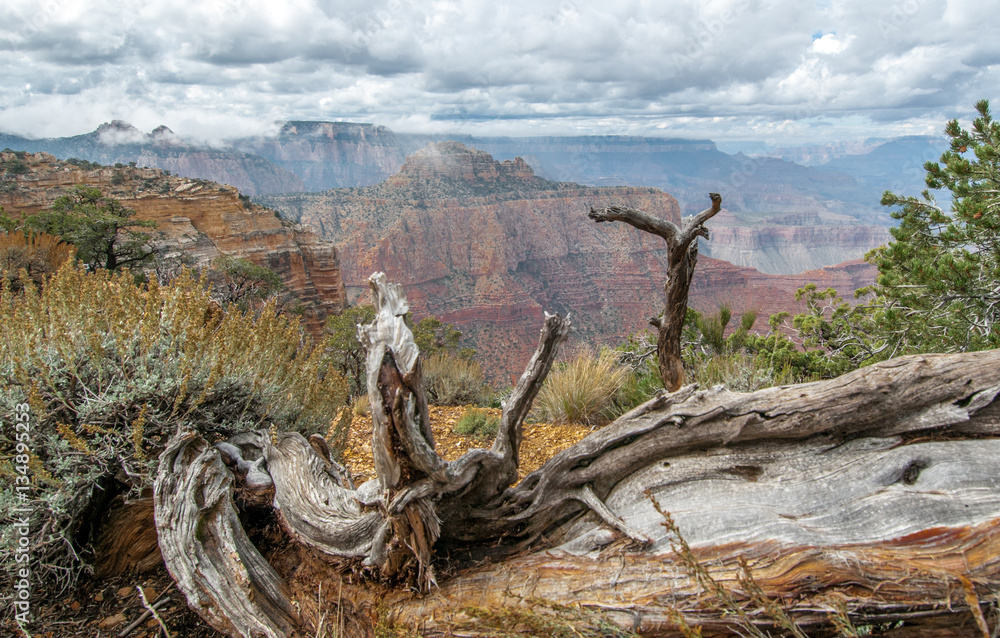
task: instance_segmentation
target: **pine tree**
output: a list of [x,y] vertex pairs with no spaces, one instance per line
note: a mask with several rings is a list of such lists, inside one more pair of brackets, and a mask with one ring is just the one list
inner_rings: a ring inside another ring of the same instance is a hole
[[[867,259],[878,267],[879,275],[871,291],[875,294],[872,318],[888,354],[921,351],[966,351],[1000,347],[998,328],[1000,317],[1000,123],[992,119],[988,101],[982,100],[975,105],[979,115],[968,132],[952,119],[944,130],[951,139],[950,149],[938,161],[925,164],[927,189],[918,197],[903,197],[887,191],[883,194],[882,205],[900,207],[891,214],[901,223],[890,231],[895,241],[870,253]],[[951,211],[939,206],[929,189],[945,189],[951,193]]]
[[113,198],[104,196],[98,189],[85,186],[77,186],[72,193],[58,198],[50,209],[24,218],[24,225],[31,229],[60,237],[77,248],[77,256],[91,270],[102,268],[112,271],[129,267],[139,267],[150,262],[155,255],[152,234],[136,229],[156,227],[154,221],[134,219],[135,211]]

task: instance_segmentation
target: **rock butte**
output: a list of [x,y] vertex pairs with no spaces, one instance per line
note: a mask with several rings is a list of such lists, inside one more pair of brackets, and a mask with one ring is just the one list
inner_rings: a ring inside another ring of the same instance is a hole
[[[648,319],[661,309],[666,258],[665,244],[658,238],[627,227],[601,228],[586,218],[590,206],[627,205],[676,222],[681,218],[677,200],[657,189],[632,187],[590,187],[541,179],[520,159],[497,162],[488,154],[452,141],[429,145],[408,158],[399,172],[377,186],[260,197],[261,201],[289,217],[311,225],[337,244],[349,297],[366,303],[367,279],[373,271],[385,271],[391,280],[403,284],[416,317],[433,314],[461,328],[468,344],[476,348],[494,381],[510,382],[534,348],[543,311],[573,313],[577,346],[619,342],[627,333],[645,329]],[[793,300],[795,290],[810,282],[837,288],[845,296],[874,279],[874,268],[859,261],[792,276],[776,276],[702,256],[693,279],[692,306],[708,312],[727,302],[737,314],[754,308],[764,320],[773,313],[805,307]],[[711,221],[707,226],[725,236],[727,227]]]

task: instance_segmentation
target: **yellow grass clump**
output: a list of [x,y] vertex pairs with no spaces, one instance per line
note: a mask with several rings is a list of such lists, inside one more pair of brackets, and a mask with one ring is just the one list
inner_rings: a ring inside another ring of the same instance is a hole
[[615,354],[610,351],[604,351],[597,355],[583,353],[567,363],[560,364],[551,371],[534,402],[535,417],[542,421],[557,423],[577,423],[596,425],[608,421],[613,414],[615,397],[628,378],[628,370],[618,364]]

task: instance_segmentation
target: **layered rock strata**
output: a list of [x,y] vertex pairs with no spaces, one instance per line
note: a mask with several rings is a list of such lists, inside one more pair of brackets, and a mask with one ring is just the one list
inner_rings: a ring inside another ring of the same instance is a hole
[[[156,228],[151,231],[165,254],[195,267],[206,267],[219,255],[236,256],[273,269],[280,275],[285,285],[284,300],[304,306],[304,319],[312,331],[319,335],[325,316],[342,311],[346,299],[335,246],[304,227],[278,218],[274,212],[251,203],[234,188],[213,182],[170,176],[158,169],[98,167],[62,162],[45,152],[23,156],[29,171],[19,175],[6,175],[0,194],[0,205],[11,215],[47,209],[59,197],[68,193],[77,185],[95,187],[136,211],[136,219],[156,221]],[[3,153],[3,160],[14,159],[14,154]]]
[[833,214],[794,214],[771,216],[761,219],[754,219],[723,212],[713,220],[712,241],[703,244],[701,253],[740,266],[748,266],[770,274],[792,274],[853,260],[863,256],[868,250],[887,243],[891,238],[888,228],[880,226],[859,225],[855,219]]
[[[403,284],[415,316],[435,315],[462,328],[467,344],[476,348],[496,381],[509,381],[535,346],[543,310],[574,314],[576,348],[620,341],[630,332],[642,330],[662,306],[666,256],[664,243],[658,238],[623,225],[597,225],[586,218],[591,206],[626,205],[678,223],[681,209],[674,198],[656,189],[628,187],[597,188],[539,179],[522,159],[497,162],[489,155],[454,142],[434,143],[408,158],[399,173],[377,186],[265,197],[262,201],[292,218],[311,225],[337,244],[349,297],[366,301],[367,279],[374,271],[385,271],[391,280]],[[796,309],[794,290],[811,281],[833,285],[846,294],[872,280],[865,263],[792,277],[773,277],[703,256],[695,275],[692,304],[707,311],[726,301],[737,312],[756,308],[765,319],[768,313]]]

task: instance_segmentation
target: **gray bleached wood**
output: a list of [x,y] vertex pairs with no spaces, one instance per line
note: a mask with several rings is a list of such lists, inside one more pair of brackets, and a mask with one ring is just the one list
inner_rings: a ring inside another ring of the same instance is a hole
[[162,556],[179,590],[185,594],[189,605],[216,629],[231,636],[248,636],[252,638],[283,638],[290,635],[298,623],[297,615],[290,602],[288,586],[259,553],[247,537],[239,521],[232,499],[233,476],[224,466],[218,450],[212,447],[198,434],[191,432],[178,432],[162,454],[154,491],[155,519]]
[[[670,552],[668,536],[646,493],[672,513],[681,531],[724,580],[732,577],[738,556],[747,557],[768,594],[788,597],[787,604],[806,624],[828,622],[821,596],[842,595],[856,613],[876,618],[910,618],[964,607],[959,576],[976,585],[1000,582],[1000,442],[1000,352],[910,356],[882,363],[830,380],[745,394],[691,386],[655,398],[561,453],[515,486],[523,420],[570,327],[568,320],[547,314],[536,352],[507,403],[491,450],[473,450],[449,464],[434,452],[419,381],[420,364],[402,318],[407,304],[401,290],[373,275],[380,316],[364,330],[370,349],[369,387],[383,423],[376,423],[388,477],[353,489],[320,444],[295,434],[246,433],[219,446],[234,467],[258,485],[273,483],[273,504],[289,536],[339,566],[418,585],[425,595],[417,599],[405,588],[378,593],[401,622],[419,624],[427,635],[444,635],[459,625],[463,605],[517,605],[522,598],[544,598],[558,604],[583,603],[606,611],[612,619],[653,634],[669,633],[669,610],[675,606],[724,633],[732,628],[700,607],[704,600]],[[213,503],[231,504],[232,481],[217,452],[190,434],[165,453],[157,486],[157,523],[166,562],[192,605],[215,626],[233,636],[249,614],[270,619],[275,610],[293,609],[279,578],[242,535],[234,512],[218,519],[190,509],[202,475],[211,477]],[[206,553],[188,528],[203,519],[223,530],[235,553]],[[494,562],[471,568],[462,556],[491,556]],[[441,564],[451,564],[450,576],[434,587]],[[294,616],[278,613],[275,622],[296,623]]]

